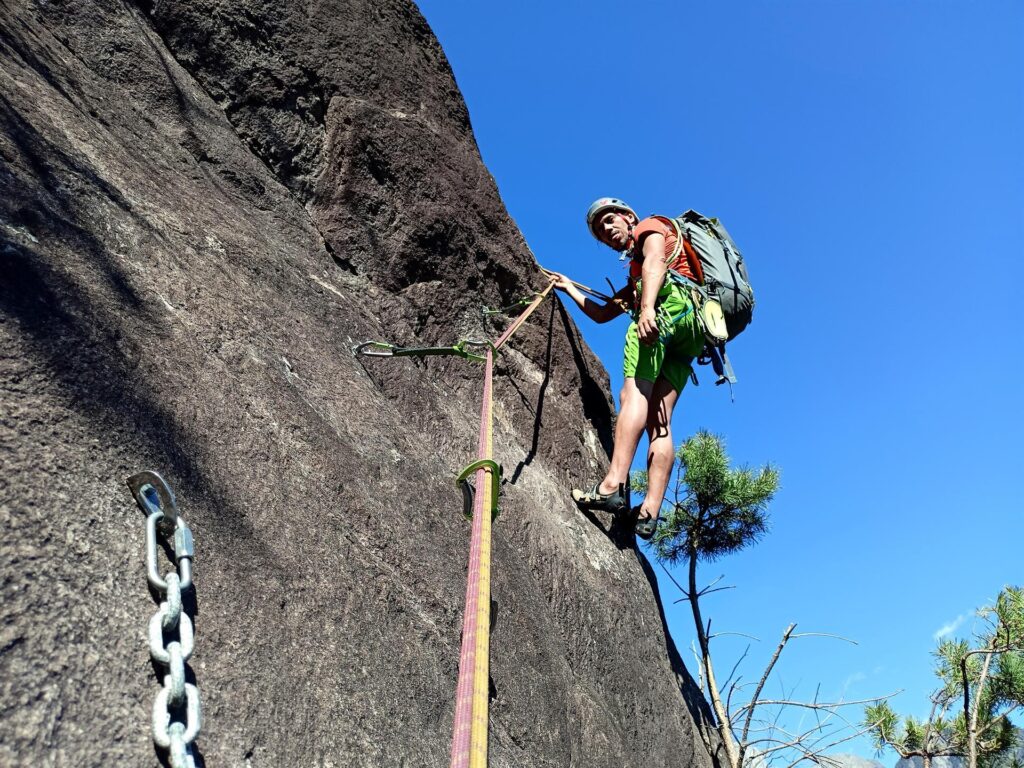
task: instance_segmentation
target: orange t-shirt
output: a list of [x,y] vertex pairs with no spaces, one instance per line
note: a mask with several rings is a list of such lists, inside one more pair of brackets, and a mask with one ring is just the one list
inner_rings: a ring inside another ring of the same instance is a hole
[[647,235],[654,233],[662,234],[665,239],[665,247],[664,258],[669,268],[698,283],[703,283],[703,274],[695,275],[691,263],[696,264],[699,271],[699,263],[692,251],[692,247],[685,240],[675,259],[671,259],[677,244],[676,230],[671,220],[662,216],[650,216],[639,222],[633,230],[633,244],[629,251],[631,259],[629,270],[631,282],[635,285],[642,275],[643,249],[643,242]]

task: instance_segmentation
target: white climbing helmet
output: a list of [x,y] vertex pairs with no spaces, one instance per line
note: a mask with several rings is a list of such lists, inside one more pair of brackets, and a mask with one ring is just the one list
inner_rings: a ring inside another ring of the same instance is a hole
[[595,238],[600,240],[594,230],[593,225],[605,211],[613,210],[627,212],[633,215],[635,219],[639,220],[639,218],[634,210],[626,203],[620,199],[611,197],[603,197],[594,201],[587,212],[586,220],[588,229]]

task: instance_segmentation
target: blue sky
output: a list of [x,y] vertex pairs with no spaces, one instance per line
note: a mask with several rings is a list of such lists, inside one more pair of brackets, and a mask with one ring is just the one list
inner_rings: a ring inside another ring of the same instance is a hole
[[[744,677],[756,677],[787,623],[857,639],[859,646],[812,638],[791,647],[780,666],[785,685],[854,699],[904,689],[894,706],[924,716],[935,633],[961,619],[955,633],[971,630],[971,611],[1008,583],[1023,584],[1024,511],[1021,502],[1024,360],[1018,297],[1024,272],[1024,2],[795,0],[703,3],[482,3],[424,0],[418,4],[446,51],[466,101],[483,158],[539,263],[599,289],[626,279],[616,256],[590,238],[582,221],[587,205],[599,195],[618,195],[642,213],[677,214],[690,207],[722,218],[746,255],[758,302],[753,325],[729,348],[739,377],[734,402],[704,374],[701,387],[684,392],[673,424],[677,440],[702,427],[721,433],[735,461],[754,465],[770,461],[782,469],[782,489],[772,509],[772,532],[758,547],[703,569],[739,588],[713,596],[706,607],[717,627],[757,636]],[[605,363],[618,394],[624,320],[600,327],[575,313],[588,341]],[[685,648],[693,635],[686,612],[673,610],[670,619],[677,642]],[[726,637],[718,650],[723,660],[740,654],[747,641]],[[872,754],[863,740],[850,751]]]

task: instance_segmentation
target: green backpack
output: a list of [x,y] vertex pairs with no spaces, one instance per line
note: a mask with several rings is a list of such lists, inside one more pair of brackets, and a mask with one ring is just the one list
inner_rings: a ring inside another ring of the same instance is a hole
[[697,361],[702,364],[711,363],[718,376],[716,384],[735,383],[736,379],[726,353],[726,342],[736,338],[752,321],[754,295],[742,254],[728,232],[718,219],[706,217],[695,211],[689,210],[671,221],[678,230],[677,248],[682,250],[686,241],[699,261],[703,282],[698,284],[671,269],[669,277],[696,292],[699,306],[698,314],[707,340],[704,353]]

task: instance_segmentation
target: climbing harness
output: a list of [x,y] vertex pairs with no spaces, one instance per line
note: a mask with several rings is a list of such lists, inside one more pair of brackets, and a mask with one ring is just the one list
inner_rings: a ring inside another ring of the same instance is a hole
[[[450,765],[451,768],[486,768],[488,757],[489,659],[491,617],[490,585],[492,524],[499,512],[499,496],[501,481],[501,467],[493,460],[493,356],[547,297],[554,286],[553,277],[548,286],[528,301],[524,299],[512,306],[527,306],[494,343],[463,339],[452,347],[401,348],[381,342],[368,342],[353,347],[353,354],[374,357],[419,356],[444,354],[460,356],[484,363],[484,377],[477,459],[461,470],[456,481],[463,491],[466,510],[471,509],[472,525]],[[466,346],[483,348],[483,356],[467,352]],[[469,477],[474,475],[475,491],[469,485]]]
[[[186,683],[186,663],[192,654],[194,646],[194,629],[190,615],[182,610],[182,593],[192,587],[192,564],[194,549],[192,532],[178,513],[173,491],[156,471],[147,470],[131,476],[126,481],[139,507],[147,514],[146,529],[147,579],[151,588],[164,599],[149,622],[148,633],[150,651],[153,661],[169,672],[163,679],[163,688],[156,694],[152,716],[152,736],[157,746],[169,752],[169,762],[172,768],[196,768],[192,746],[201,729],[202,715],[198,686]],[[161,578],[157,562],[158,538],[166,545],[173,544],[175,569]]]
[[659,341],[663,344],[667,344],[671,339],[675,329],[675,324],[680,320],[686,317],[693,312],[694,306],[692,302],[686,309],[673,315],[661,303],[656,310],[656,322],[659,329]]

